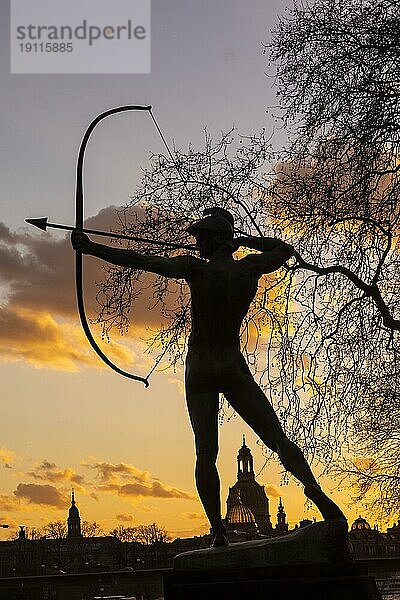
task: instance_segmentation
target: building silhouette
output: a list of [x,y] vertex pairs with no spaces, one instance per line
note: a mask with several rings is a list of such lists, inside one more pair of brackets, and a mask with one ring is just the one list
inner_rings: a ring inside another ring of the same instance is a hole
[[26,526],[19,526],[19,532],[15,540],[0,542],[0,576],[21,575],[51,575],[68,573],[118,569],[125,565],[123,545],[119,540],[112,536],[84,537],[81,530],[81,520],[78,508],[76,504],[74,491],[71,493],[71,503],[67,518],[67,533],[60,531],[59,537],[51,538],[42,537],[38,539],[30,539]]
[[356,558],[364,559],[369,558],[387,558],[400,556],[400,522],[392,527],[387,529],[386,533],[379,531],[377,526],[371,527],[367,520],[360,515],[352,524],[349,533],[349,538],[354,551]]
[[[229,525],[242,525],[246,526],[242,530],[249,530],[252,522],[256,524],[256,528],[260,534],[265,535],[271,534],[273,530],[270,517],[269,506],[269,500],[267,496],[263,485],[260,485],[256,480],[254,471],[253,456],[245,441],[245,437],[243,434],[243,442],[238,452],[237,459],[237,481],[229,490],[227,501],[227,511],[226,520]],[[245,519],[245,523],[238,522],[236,519]]]
[[[230,542],[239,542],[245,539],[251,539],[284,535],[294,530],[312,525],[315,520],[304,518],[290,531],[284,506],[280,496],[277,511],[277,521],[275,527],[271,523],[269,508],[269,500],[262,485],[258,484],[255,477],[253,457],[243,435],[243,441],[237,456],[237,481],[229,490],[227,501],[227,511],[225,521]],[[379,531],[377,526],[372,528],[366,519],[360,516],[351,525],[349,535],[355,558],[359,559],[372,558],[387,558],[400,556],[400,522],[387,529],[386,533]]]
[[[205,535],[152,544],[146,544],[135,541],[124,542],[112,536],[85,537],[73,489],[67,517],[67,531],[57,539],[29,539],[25,526],[20,526],[16,540],[0,542],[0,577],[28,575],[49,575],[71,573],[84,573],[127,569],[136,570],[172,566],[173,557],[181,552],[208,547],[212,539],[211,535]],[[284,506],[281,497],[277,506],[276,525],[272,525],[270,516],[269,503],[264,487],[256,481],[252,454],[243,435],[243,442],[237,454],[237,481],[229,490],[227,501],[227,511],[225,519],[230,543],[253,539],[285,535],[290,532]],[[355,559],[400,558],[400,521],[383,533],[376,527],[371,527],[366,518],[360,515],[351,525],[349,536]],[[311,525],[311,520],[303,519],[294,529]]]
[[74,489],[72,489],[71,502],[71,506],[69,510],[67,522],[68,528],[67,539],[76,539],[82,537],[81,528],[81,521],[79,511],[76,505],[75,498]]
[[282,503],[282,499],[280,496],[279,501],[277,516],[277,520],[276,531],[280,533],[281,534],[287,533],[288,531],[288,524],[286,520],[286,515],[283,504]]

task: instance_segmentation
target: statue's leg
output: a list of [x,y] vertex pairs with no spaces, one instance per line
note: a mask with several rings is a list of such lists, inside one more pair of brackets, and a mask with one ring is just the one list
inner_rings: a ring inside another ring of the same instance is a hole
[[267,447],[277,452],[284,468],[295,476],[305,487],[304,492],[306,496],[314,502],[325,519],[340,518],[346,519],[337,505],[323,492],[316,480],[300,448],[294,443],[289,440],[284,432],[276,414],[261,388],[256,384],[247,368],[244,370],[241,363],[241,376],[234,378],[234,385],[223,391],[228,401],[238,414],[242,417],[261,439]]
[[221,518],[220,489],[220,482],[216,464],[218,449],[218,421],[219,399],[218,393],[210,392],[205,393],[193,392],[186,388],[186,397],[189,415],[195,438],[196,456],[196,466],[195,473],[197,489],[203,506],[212,528],[214,537],[213,546],[227,545],[226,531]]

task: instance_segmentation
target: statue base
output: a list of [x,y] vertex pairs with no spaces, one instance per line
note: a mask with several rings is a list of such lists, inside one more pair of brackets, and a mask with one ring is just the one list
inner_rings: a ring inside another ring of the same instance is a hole
[[238,543],[216,548],[210,548],[183,553],[176,556],[174,560],[174,569],[182,571],[186,570],[197,571],[231,569],[246,567],[261,568],[268,566],[276,566],[346,562],[351,560],[351,556],[348,538],[348,528],[347,523],[343,518],[315,523],[296,530],[286,535]]
[[172,571],[163,576],[164,600],[272,600],[276,599],[285,600],[382,600],[374,579],[367,575],[367,566],[362,564],[345,563],[341,564],[332,564],[296,565],[280,567],[250,568],[243,567],[233,570],[191,571]]
[[348,538],[347,523],[342,518],[313,524],[280,537],[269,538],[183,553],[174,558],[174,570],[164,576],[164,600],[241,600],[245,598],[256,600],[278,598],[282,600],[309,600],[313,598],[320,600],[381,600],[373,577],[369,577],[365,565],[354,564],[351,560]]

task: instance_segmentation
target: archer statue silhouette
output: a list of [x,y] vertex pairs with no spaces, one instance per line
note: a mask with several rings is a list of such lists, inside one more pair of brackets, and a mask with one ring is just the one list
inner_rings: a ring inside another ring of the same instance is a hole
[[[223,393],[230,405],[254,431],[268,448],[277,453],[284,468],[295,476],[304,486],[304,493],[318,508],[324,519],[346,519],[340,509],[322,490],[315,478],[300,448],[287,437],[270,403],[254,379],[240,349],[240,330],[242,322],[256,294],[260,277],[281,267],[294,253],[293,247],[278,239],[267,237],[234,237],[234,219],[230,212],[217,206],[204,212],[204,217],[191,225],[187,230],[195,239],[200,258],[188,254],[169,258],[142,254],[126,249],[119,249],[92,242],[84,233],[74,231],[71,238],[74,249],[98,257],[115,265],[143,270],[171,278],[183,279],[188,283],[191,293],[192,328],[188,343],[185,372],[185,385],[187,406],[195,438],[196,456],[196,486],[212,529],[214,546],[226,545],[228,541],[221,515],[219,474],[217,470],[219,393]],[[232,255],[240,246],[258,251],[238,260]]]

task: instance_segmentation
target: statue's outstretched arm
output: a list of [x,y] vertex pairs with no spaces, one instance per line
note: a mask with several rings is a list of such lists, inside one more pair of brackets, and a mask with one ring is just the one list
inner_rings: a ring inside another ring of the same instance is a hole
[[75,250],[79,250],[84,254],[95,256],[117,266],[126,267],[146,271],[173,278],[187,278],[190,274],[192,263],[199,260],[191,256],[186,255],[169,258],[151,255],[141,254],[129,249],[115,248],[91,241],[86,234],[80,232],[74,231],[71,236],[71,241]]

